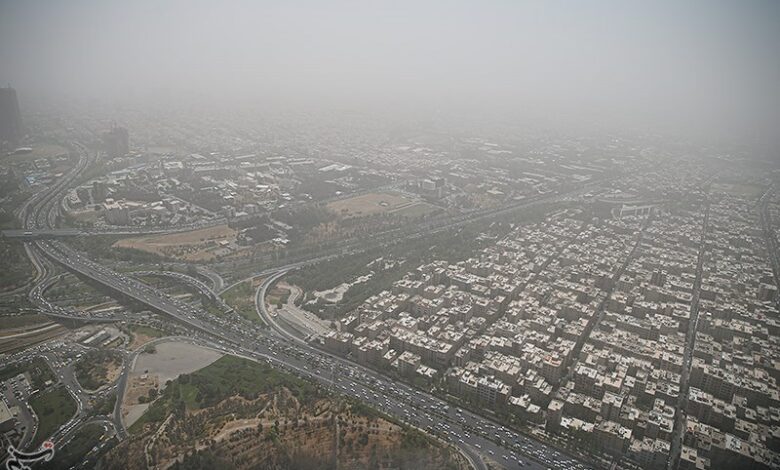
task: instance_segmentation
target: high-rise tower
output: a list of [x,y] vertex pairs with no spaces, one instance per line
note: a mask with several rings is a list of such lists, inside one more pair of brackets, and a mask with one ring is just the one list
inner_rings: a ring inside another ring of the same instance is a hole
[[16,90],[10,87],[0,88],[0,142],[6,142],[12,145],[18,144],[22,137],[22,127],[21,114],[18,100]]
[[129,134],[127,129],[114,125],[110,131],[104,133],[103,138],[104,148],[108,157],[111,158],[125,156],[129,151]]

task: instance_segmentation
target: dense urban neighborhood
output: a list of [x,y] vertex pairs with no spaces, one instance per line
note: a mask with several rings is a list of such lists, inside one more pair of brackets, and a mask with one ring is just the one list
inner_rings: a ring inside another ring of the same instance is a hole
[[[258,388],[184,392],[182,379],[223,357],[236,356],[271,366],[317,388],[335,423],[348,418],[356,410],[332,401],[341,395],[376,408],[386,422],[430,436],[416,449],[435,465],[577,468],[581,466],[707,469],[724,462],[733,467],[775,468],[778,464],[777,290],[778,172],[746,170],[743,157],[680,144],[666,149],[649,138],[570,139],[554,143],[542,135],[520,141],[500,134],[442,140],[438,132],[414,133],[389,142],[378,125],[343,143],[335,136],[288,136],[299,145],[289,148],[280,133],[271,147],[247,130],[205,139],[197,129],[212,122],[163,127],[149,115],[120,126],[94,130],[90,122],[63,135],[41,118],[40,139],[28,138],[4,156],[3,249],[15,266],[3,275],[3,423],[6,439],[18,448],[33,448],[48,439],[88,465],[117,463],[116,452],[141,452],[149,465],[189,462],[169,429],[238,397],[267,400]],[[265,419],[246,421],[247,417],[213,423],[193,439],[232,440]],[[370,455],[338,442],[327,446],[334,465],[370,461]],[[242,469],[258,459],[237,460],[218,445],[198,458],[226,459]],[[303,411],[278,410],[285,419],[318,419],[317,407]],[[288,425],[275,425],[287,446],[311,445],[293,442]],[[395,436],[365,445],[388,452]],[[313,453],[290,457],[304,467]],[[449,454],[430,454],[442,444]]]
[[641,2],[532,0],[475,2],[334,0],[327,2],[144,0],[0,1],[0,468],[15,469],[180,470],[780,470],[780,6],[780,2],[711,0]]

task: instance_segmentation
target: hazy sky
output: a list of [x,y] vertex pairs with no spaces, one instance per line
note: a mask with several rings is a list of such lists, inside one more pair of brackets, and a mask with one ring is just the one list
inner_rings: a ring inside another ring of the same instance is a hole
[[164,95],[231,102],[341,104],[378,108],[398,104],[430,110],[452,106],[512,109],[522,113],[635,123],[664,123],[670,126],[695,125],[716,130],[776,132],[780,125],[780,1],[692,1],[454,1],[238,1],[0,0],[0,83],[11,83],[24,95],[42,93],[130,100]]

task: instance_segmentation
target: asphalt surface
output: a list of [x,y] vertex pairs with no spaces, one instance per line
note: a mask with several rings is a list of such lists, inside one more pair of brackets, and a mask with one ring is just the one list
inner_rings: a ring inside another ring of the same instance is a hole
[[667,467],[670,470],[677,468],[681,452],[686,416],[687,403],[689,388],[690,370],[698,326],[699,304],[706,247],[706,239],[708,230],[710,209],[709,204],[707,204],[703,223],[698,255],[696,271],[692,292],[689,327],[687,332],[680,382],[679,402],[676,408],[675,420],[671,439],[670,456]]
[[[429,426],[440,435],[446,433],[447,439],[476,461],[483,454],[494,457],[512,467],[517,467],[518,458],[531,468],[566,468],[570,459],[542,442],[527,440],[525,436],[465,412],[465,422],[458,422],[453,410],[446,411],[447,402],[401,384],[391,384],[379,374],[343,359],[328,355],[293,337],[273,338],[264,330],[247,331],[246,326],[238,323],[215,327],[205,313],[176,300],[153,288],[93,262],[58,242],[52,241],[38,241],[37,246],[53,259],[71,270],[89,278],[120,294],[190,326],[199,333],[201,339],[214,341],[229,352],[259,360],[269,360],[279,366],[313,379],[336,385],[342,392],[377,406],[403,420],[409,415],[410,405],[416,407],[414,417],[418,422],[410,422],[425,429]],[[307,368],[309,361],[324,362],[316,373]],[[276,276],[272,276],[262,285],[265,289]],[[502,446],[495,443],[499,439],[507,442]],[[555,461],[565,461],[566,465],[555,465]],[[326,371],[336,371],[338,379]],[[543,464],[537,464],[532,458],[542,460]],[[250,350],[245,347],[249,344],[256,345]],[[286,343],[286,348],[281,348],[279,343]]]
[[[483,458],[487,458],[507,468],[585,468],[583,464],[540,441],[530,438],[468,411],[452,408],[442,399],[393,381],[376,372],[341,358],[319,351],[299,338],[285,335],[280,327],[271,332],[239,321],[215,323],[215,319],[199,309],[176,300],[143,283],[93,262],[59,241],[36,239],[28,244],[35,258],[41,252],[55,262],[102,285],[120,297],[132,300],[184,324],[193,330],[190,340],[204,343],[227,353],[265,362],[326,385],[334,391],[368,403],[397,419],[435,434],[455,446],[478,468],[486,468]],[[26,203],[19,212],[27,232],[52,231],[59,201],[71,183],[75,181],[91,160],[85,149],[77,145],[81,155],[77,166],[45,192],[37,194]],[[467,223],[549,201],[538,197],[528,201],[483,214],[462,216],[442,223],[427,224],[404,236],[414,238]],[[79,404],[78,413],[54,436],[66,440],[87,418],[83,392],[65,367],[58,375]],[[116,408],[107,423],[111,423],[120,439],[127,435]],[[352,245],[346,244],[335,254],[316,257],[286,266],[282,271],[320,260],[352,249]],[[123,394],[132,360],[127,360],[116,386]],[[378,244],[397,235],[397,230],[366,237]],[[67,317],[74,312],[53,310],[56,315]],[[263,301],[259,313],[268,318]],[[39,290],[37,300],[44,300]],[[266,289],[272,277],[261,288]]]

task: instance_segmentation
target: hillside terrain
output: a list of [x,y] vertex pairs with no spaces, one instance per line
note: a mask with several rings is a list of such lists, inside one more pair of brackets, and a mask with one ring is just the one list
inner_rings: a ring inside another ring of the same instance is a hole
[[170,381],[146,412],[131,428],[133,436],[108,453],[102,460],[102,468],[112,469],[159,468],[190,469],[208,468],[225,469],[327,469],[332,468],[465,469],[469,466],[458,453],[418,431],[395,422],[363,404],[330,395],[323,389],[265,365],[226,355],[205,368]]

